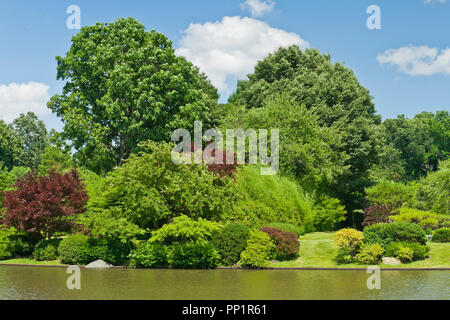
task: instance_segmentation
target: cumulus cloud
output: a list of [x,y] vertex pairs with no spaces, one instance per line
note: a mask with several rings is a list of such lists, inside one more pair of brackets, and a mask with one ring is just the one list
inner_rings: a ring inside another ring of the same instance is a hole
[[380,64],[388,64],[397,67],[399,71],[412,76],[440,74],[450,74],[450,50],[449,48],[441,50],[438,48],[431,48],[427,46],[418,47],[410,46],[408,47],[404,47],[397,49],[389,49],[377,56],[377,59]]
[[274,1],[270,0],[260,1],[262,0],[246,0],[245,2],[241,4],[241,8],[244,10],[249,10],[252,16],[255,17],[260,17],[264,15],[273,11],[276,4]]
[[220,91],[228,93],[229,89],[226,83],[228,78],[235,79],[241,79],[253,71],[256,62],[270,53],[275,51],[281,47],[295,45],[305,48],[310,45],[297,34],[271,27],[264,22],[246,17],[224,17],[221,21],[198,24],[192,24],[184,31],[184,35],[181,41],[181,47],[175,52],[185,57],[200,68]]
[[45,106],[50,97],[49,92],[50,87],[42,83],[32,82],[27,83],[11,83],[7,85],[0,85],[0,119],[10,122],[16,118],[22,113],[25,113],[30,111],[36,113],[37,115],[41,115],[49,113],[49,109]]

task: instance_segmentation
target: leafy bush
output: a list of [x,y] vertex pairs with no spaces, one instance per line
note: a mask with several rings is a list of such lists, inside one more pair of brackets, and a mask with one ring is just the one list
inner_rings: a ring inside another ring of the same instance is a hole
[[274,228],[265,227],[260,229],[262,231],[268,234],[274,243],[275,247],[274,258],[278,260],[287,260],[292,259],[297,257],[299,253],[300,243],[295,233],[287,232]]
[[84,265],[91,262],[92,258],[91,245],[88,237],[83,235],[72,235],[62,240],[57,250],[62,263],[74,265]]
[[384,247],[388,245],[389,243],[402,241],[407,242],[417,242],[423,244],[427,241],[425,232],[419,225],[411,223],[402,223],[396,222],[394,223],[382,223],[369,226],[364,229],[364,242],[369,244],[378,243]]
[[168,257],[168,262],[172,268],[187,268],[204,269],[213,268],[219,265],[220,257],[213,245],[209,243],[176,243],[171,246],[169,250]]
[[317,231],[333,231],[337,229],[342,221],[346,219],[347,212],[345,208],[338,199],[331,198],[326,196],[321,196],[315,204],[314,207],[314,229]]
[[90,260],[94,260],[101,259],[105,261],[114,265],[126,265],[128,262],[130,252],[133,246],[131,242],[124,242],[117,239],[107,238],[102,239],[89,239],[89,250]]
[[365,227],[379,223],[386,223],[390,222],[390,218],[392,213],[392,207],[389,206],[384,204],[374,204],[364,210],[364,219],[361,226]]
[[399,208],[412,197],[413,190],[405,184],[391,181],[381,181],[373,186],[365,189],[366,194],[366,198],[370,205],[383,205],[389,207],[391,210]]
[[152,243],[157,243],[169,245],[175,243],[200,243],[204,244],[210,240],[215,232],[219,231],[222,227],[221,225],[215,222],[205,220],[201,218],[197,220],[190,219],[189,217],[183,215],[173,219],[172,223],[167,224],[153,233],[149,241]]
[[279,229],[286,232],[290,232],[294,233],[299,237],[305,234],[305,227],[303,226],[299,226],[291,224],[285,223],[270,223],[265,226],[268,227]]
[[414,223],[418,224],[425,229],[431,229],[433,230],[450,226],[450,216],[416,209],[406,208],[402,208],[399,214],[391,217],[393,221],[398,222],[403,222]]
[[275,245],[267,233],[257,230],[252,230],[250,234],[249,240],[247,242],[247,247],[241,254],[241,258],[239,262],[239,266],[254,268],[263,268],[267,267],[272,254],[275,249]]
[[222,217],[226,221],[230,223],[241,223],[253,228],[260,228],[270,223],[287,223],[299,226],[311,227],[313,218],[312,199],[308,198],[299,185],[287,178],[276,175],[261,175],[260,166],[241,166],[237,171],[235,178],[234,192],[237,196],[233,211],[224,213]]
[[362,244],[364,237],[362,233],[357,230],[350,228],[346,228],[338,231],[334,234],[334,242],[336,249],[337,247],[338,253],[336,259],[338,263],[350,263],[354,261],[355,257],[359,250]]
[[3,260],[11,258],[17,255],[22,256],[26,256],[30,254],[33,250],[34,246],[32,239],[27,235],[19,232],[14,228],[8,228],[5,226],[0,225],[0,260]]
[[400,247],[397,251],[395,257],[399,259],[400,261],[405,262],[409,262],[413,261],[414,252],[411,248],[405,247]]
[[433,236],[432,241],[435,242],[447,243],[450,242],[450,228],[444,228],[436,230]]
[[246,249],[247,245],[247,241],[250,234],[250,230],[247,226],[239,224],[229,224],[215,234],[211,242],[214,246],[218,252],[220,256],[220,264],[224,266],[229,266],[233,265],[239,261],[241,253]]
[[168,251],[166,246],[159,244],[152,244],[147,242],[143,242],[138,245],[136,249],[132,250],[129,257],[130,259],[129,265],[134,268],[139,267],[151,268],[152,267],[160,267],[164,266],[168,264],[167,257]]
[[42,240],[37,244],[33,253],[33,256],[35,260],[40,261],[50,261],[55,260],[58,258],[58,254],[57,250],[59,245],[61,241],[60,239],[51,239],[49,240]]
[[[391,242],[386,248],[385,252],[385,256],[396,257],[403,261],[413,261],[423,260],[427,258],[429,254],[430,250],[429,246],[418,243],[406,242]],[[412,255],[410,258],[405,249],[406,248],[412,251]],[[398,257],[403,255],[403,260]]]
[[379,244],[363,244],[361,247],[360,251],[356,256],[356,261],[363,264],[375,264],[379,262],[382,257],[384,250]]

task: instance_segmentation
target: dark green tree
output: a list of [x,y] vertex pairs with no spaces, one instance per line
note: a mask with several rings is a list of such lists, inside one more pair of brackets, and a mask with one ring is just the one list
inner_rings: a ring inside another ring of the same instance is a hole
[[24,153],[22,148],[23,142],[17,134],[11,125],[6,124],[3,120],[0,120],[0,167],[4,166],[8,169],[11,169],[15,166],[20,166],[22,159]]
[[194,120],[203,119],[210,106],[217,102],[217,92],[206,78],[190,63],[184,58],[176,56],[172,44],[165,35],[154,31],[147,32],[142,24],[133,19],[119,19],[114,23],[100,23],[82,28],[78,34],[72,38],[72,45],[65,57],[57,57],[58,67],[57,79],[67,81],[62,94],[53,96],[48,105],[64,122],[63,137],[71,142],[71,146],[76,150],[75,157],[79,163],[98,173],[108,171],[128,158],[139,142],[150,139],[154,141],[169,141],[173,130],[179,128],[192,129]]
[[331,189],[334,194],[344,201],[349,211],[361,207],[364,195],[363,191],[369,180],[368,173],[372,165],[377,162],[382,137],[380,128],[381,120],[380,116],[375,113],[375,108],[368,90],[361,85],[356,77],[350,69],[339,63],[332,63],[329,55],[323,55],[317,50],[311,50],[302,51],[297,45],[286,48],[281,48],[277,51],[258,63],[253,74],[248,75],[248,80],[239,81],[237,91],[230,97],[229,102],[240,105],[244,105],[248,108],[261,108],[268,96],[283,93],[291,97],[299,104],[304,105],[315,113],[318,118],[319,125],[332,128],[338,134],[339,142],[331,146],[336,153],[345,153],[344,172],[335,181]]
[[31,168],[37,168],[40,162],[40,157],[49,143],[48,134],[44,122],[37,117],[33,112],[29,112],[26,114],[22,114],[13,121],[12,125],[19,138],[23,141],[23,155],[21,161],[24,166]]

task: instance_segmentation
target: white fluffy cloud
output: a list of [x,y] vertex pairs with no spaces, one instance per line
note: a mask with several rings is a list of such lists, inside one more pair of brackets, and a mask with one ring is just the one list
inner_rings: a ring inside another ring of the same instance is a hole
[[273,11],[275,7],[276,3],[274,1],[270,0],[263,0],[265,1],[257,0],[246,0],[245,2],[241,4],[241,8],[244,10],[249,10],[252,16],[255,17],[260,17],[264,15]]
[[181,41],[181,47],[177,50],[177,54],[184,56],[208,76],[211,81],[220,91],[228,93],[227,78],[236,79],[241,79],[253,71],[256,62],[272,52],[284,46],[298,45],[304,49],[310,45],[297,34],[274,28],[261,21],[246,17],[224,17],[221,21],[198,24],[192,24],[184,31],[184,35]]
[[431,48],[427,46],[418,47],[410,46],[408,47],[404,47],[397,49],[389,49],[377,56],[377,59],[380,64],[388,64],[397,67],[399,71],[412,76],[422,75],[445,74],[450,74],[450,50],[449,48],[441,50],[438,48]]
[[49,92],[50,87],[42,83],[32,82],[27,83],[11,83],[7,85],[0,85],[0,119],[1,119],[9,123],[21,114],[31,111],[39,115],[47,114],[50,110],[45,106],[50,97]]

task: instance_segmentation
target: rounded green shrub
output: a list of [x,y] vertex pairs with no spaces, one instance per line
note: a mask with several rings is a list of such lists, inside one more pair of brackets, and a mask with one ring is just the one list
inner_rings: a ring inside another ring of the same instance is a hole
[[418,225],[413,223],[404,223],[397,222],[393,223],[380,223],[369,226],[364,229],[364,242],[370,244],[377,243],[383,246],[387,246],[390,242],[417,242],[423,244],[425,244],[427,240],[425,231]]
[[404,261],[417,261],[426,259],[428,257],[430,250],[429,246],[418,243],[404,242],[392,242],[386,246],[385,252],[385,256],[394,257],[399,258],[402,254],[402,253],[406,256],[408,256],[404,253],[408,251],[404,250],[404,247],[412,251],[412,255],[410,259],[404,257]]
[[268,234],[274,243],[275,245],[274,258],[278,260],[289,260],[298,257],[300,245],[300,243],[295,233],[287,232],[275,228],[265,227],[260,229],[262,231]]
[[124,265],[128,264],[129,259],[129,255],[132,248],[131,242],[124,242],[117,239],[89,239],[89,249],[90,259],[93,260],[101,259],[111,264],[116,265]]
[[378,244],[363,244],[361,248],[359,253],[356,256],[356,261],[363,264],[374,264],[378,263],[381,259],[384,252],[384,250],[382,246]]
[[444,228],[436,230],[433,236],[432,241],[435,242],[447,243],[450,242],[450,228]]
[[412,249],[407,247],[401,247],[397,250],[396,254],[396,258],[405,263],[413,261],[413,259],[414,253]]
[[91,244],[88,237],[83,235],[72,235],[62,240],[58,248],[58,253],[62,263],[74,265],[84,265],[92,261],[92,253]]
[[48,240],[42,240],[37,244],[33,253],[33,256],[35,260],[40,261],[50,261],[55,260],[58,258],[58,254],[57,250],[61,241],[60,239],[52,239]]
[[220,257],[213,245],[209,243],[176,243],[171,246],[168,255],[168,262],[171,267],[175,268],[198,269],[205,269],[214,268],[218,266]]
[[247,245],[247,241],[249,238],[250,230],[247,226],[239,224],[229,224],[215,234],[211,242],[216,249],[220,256],[220,264],[224,266],[229,266],[233,265],[239,261],[241,253],[246,249]]
[[268,266],[272,255],[275,249],[275,245],[267,233],[263,232],[259,230],[252,230],[250,234],[249,240],[247,242],[247,247],[241,254],[241,258],[239,262],[239,266],[254,268],[264,268]]
[[167,257],[168,251],[166,246],[159,244],[154,244],[146,242],[143,242],[138,245],[136,249],[132,250],[129,256],[129,266],[135,268],[144,267],[142,268],[161,267],[168,265]]
[[345,228],[338,231],[334,234],[334,245],[337,249],[338,253],[335,260],[339,263],[352,263],[354,260],[357,253],[358,253],[363,241],[363,234],[359,231],[355,229],[349,228]]
[[34,247],[34,243],[30,237],[26,234],[19,232],[14,228],[8,228],[4,226],[0,226],[0,260],[3,260],[11,258],[15,256],[26,256],[30,255],[33,251]]

